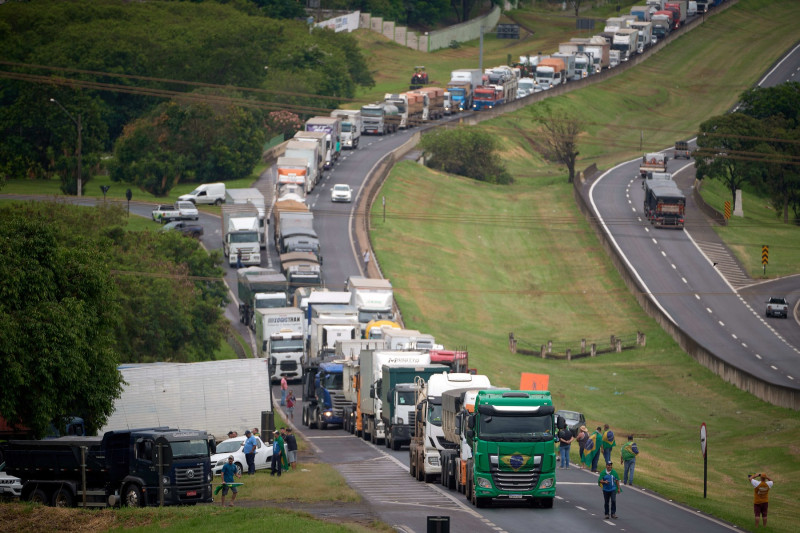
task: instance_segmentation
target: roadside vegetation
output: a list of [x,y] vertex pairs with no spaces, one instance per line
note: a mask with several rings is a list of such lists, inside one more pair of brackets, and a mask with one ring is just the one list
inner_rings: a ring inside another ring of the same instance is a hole
[[[766,404],[726,383],[688,357],[637,305],[575,205],[564,168],[546,161],[536,121],[554,113],[569,112],[586,119],[586,130],[578,140],[578,169],[594,164],[603,169],[693,136],[706,118],[724,113],[797,38],[788,16],[800,16],[797,3],[744,0],[673,43],[642,65],[594,87],[549,100],[480,124],[500,140],[500,152],[515,182],[505,186],[476,182],[404,162],[397,165],[379,195],[386,198],[386,222],[378,211],[371,216],[371,236],[383,273],[392,280],[406,326],[432,333],[446,346],[468,346],[471,366],[489,375],[497,386],[519,387],[520,372],[547,373],[557,407],[585,412],[590,427],[609,422],[619,439],[633,432],[642,452],[637,463],[636,484],[744,527],[752,528],[752,493],[746,474],[764,470],[777,482],[771,495],[770,529],[791,532],[800,517],[793,495],[799,493],[800,453],[793,440],[800,426],[799,413]],[[745,187],[745,218],[719,230],[733,250],[747,249],[752,274],[765,237],[776,242],[779,259],[767,276],[800,272],[800,230],[794,225],[779,225],[768,199]],[[647,345],[632,351],[567,362],[509,353],[508,334],[513,331],[521,346],[534,349],[548,342],[592,341],[645,332]],[[702,422],[709,427],[708,498],[703,499],[703,466],[698,434]],[[703,184],[712,204],[719,206],[730,194],[714,179]],[[747,46],[742,46],[742,27],[748,27]],[[788,15],[776,20],[775,9]],[[495,64],[490,51],[486,66]]]

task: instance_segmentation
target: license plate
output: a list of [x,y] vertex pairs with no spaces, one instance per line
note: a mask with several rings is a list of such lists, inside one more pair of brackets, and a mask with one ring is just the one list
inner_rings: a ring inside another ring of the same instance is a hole
[[523,497],[523,495],[517,494],[510,494],[509,497],[511,499],[522,499]]
[[186,496],[197,496],[197,491],[193,491],[195,490],[191,491],[187,491]]

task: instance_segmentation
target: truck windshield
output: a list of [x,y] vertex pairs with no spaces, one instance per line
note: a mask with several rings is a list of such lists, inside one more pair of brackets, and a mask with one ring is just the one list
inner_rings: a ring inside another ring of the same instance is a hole
[[193,440],[181,441],[174,441],[170,443],[173,458],[176,459],[187,457],[195,457],[209,454],[208,453],[208,444],[206,440],[198,439]]
[[256,300],[256,309],[262,309],[279,308],[286,307],[287,302],[285,297],[280,297],[278,298],[260,298]]
[[383,116],[383,108],[373,109],[362,108],[362,115],[364,116],[375,117],[379,117]]
[[542,71],[537,70],[536,74],[537,78],[540,78],[549,79],[554,77],[554,72]]
[[536,441],[541,442],[553,440],[552,427],[552,416],[500,416],[494,415],[492,416],[483,416],[480,421],[479,437],[483,440],[506,442],[521,442]]
[[303,351],[304,343],[303,339],[290,339],[288,340],[282,339],[271,341],[271,353],[280,353],[301,352]]
[[400,391],[396,393],[397,395],[397,405],[414,405],[415,395],[415,391]]
[[342,131],[343,133],[348,132],[348,133],[353,131],[352,125],[349,123],[342,123]]
[[380,310],[359,310],[358,315],[358,321],[361,323],[367,323],[373,320],[384,318],[391,315],[391,309],[384,309]]
[[259,242],[259,237],[257,232],[238,232],[230,234],[230,243],[248,243]]
[[439,405],[429,403],[428,406],[427,421],[435,426],[441,427],[442,423],[442,408],[441,404],[437,404]]
[[321,382],[321,386],[326,389],[331,390],[343,390],[343,374],[337,373],[327,373],[323,375]]

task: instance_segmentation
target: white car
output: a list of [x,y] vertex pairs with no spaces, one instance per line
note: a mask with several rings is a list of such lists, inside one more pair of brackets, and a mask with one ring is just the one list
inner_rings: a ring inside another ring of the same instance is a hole
[[332,187],[331,193],[331,202],[351,202],[352,198],[352,191],[349,185],[343,184],[337,184]]
[[[214,476],[221,475],[222,467],[227,462],[230,455],[234,455],[234,463],[239,474],[246,473],[247,467],[247,463],[243,449],[246,436],[240,436],[229,439],[226,439],[217,445],[215,454],[211,456],[212,472]],[[255,464],[256,470],[270,468],[272,455],[272,447],[269,443],[265,443],[257,436],[258,445],[255,458]]]

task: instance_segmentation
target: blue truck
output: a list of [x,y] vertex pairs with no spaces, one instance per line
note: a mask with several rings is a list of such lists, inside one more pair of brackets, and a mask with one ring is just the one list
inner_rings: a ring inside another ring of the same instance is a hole
[[316,368],[315,372],[305,373],[309,370],[304,369],[304,384],[303,397],[308,400],[304,403],[302,418],[303,424],[312,429],[326,429],[330,425],[342,425],[344,420],[343,413],[346,402],[344,394],[343,373],[343,364],[339,361],[321,362]]
[[212,501],[210,456],[214,450],[214,442],[205,431],[175,429],[167,427],[156,427],[128,430],[110,431],[99,437],[84,437],[76,436],[45,440],[15,440],[4,444],[5,470],[9,475],[18,477],[22,483],[21,498],[32,502],[60,507],[100,507],[124,505],[131,507],[206,503]]

